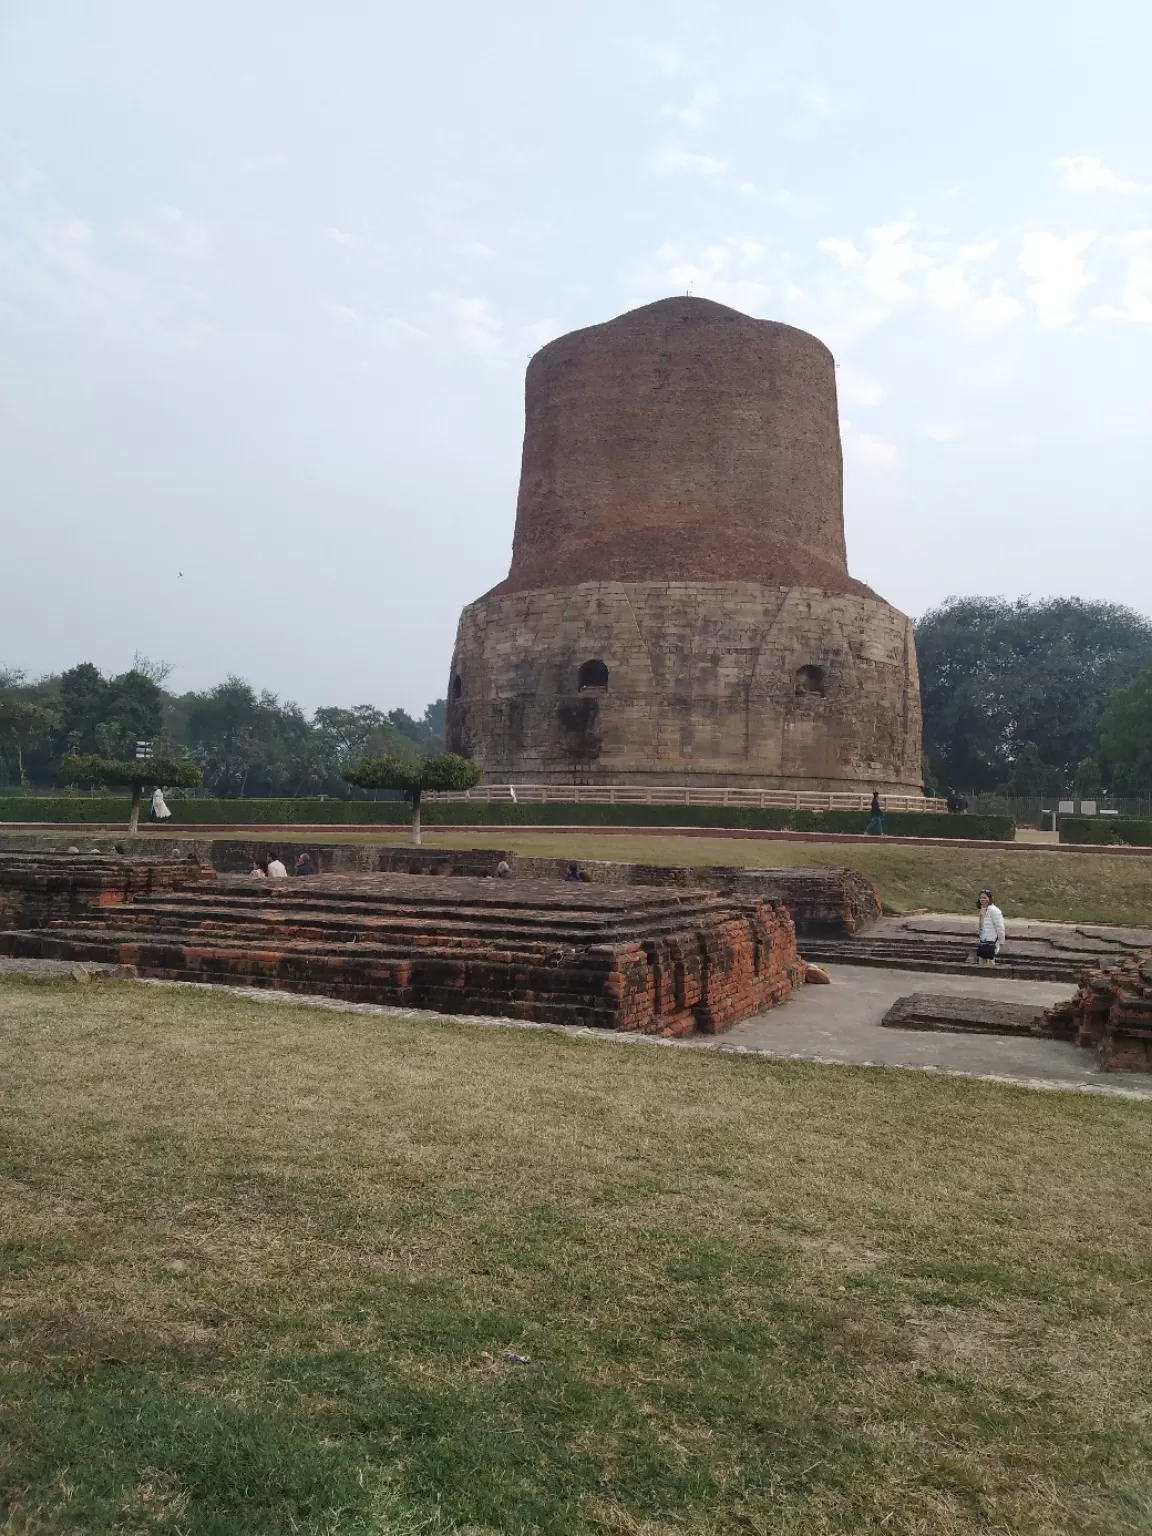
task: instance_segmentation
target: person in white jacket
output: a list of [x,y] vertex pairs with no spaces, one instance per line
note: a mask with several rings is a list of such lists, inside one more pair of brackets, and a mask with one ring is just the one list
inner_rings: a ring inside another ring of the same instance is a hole
[[999,951],[1005,940],[1005,925],[1003,915],[999,907],[995,904],[991,890],[986,888],[978,896],[979,920],[977,955],[979,963],[983,965],[994,965]]
[[166,803],[161,789],[158,785],[154,790],[152,797],[150,819],[155,822],[163,821],[169,819],[172,813]]

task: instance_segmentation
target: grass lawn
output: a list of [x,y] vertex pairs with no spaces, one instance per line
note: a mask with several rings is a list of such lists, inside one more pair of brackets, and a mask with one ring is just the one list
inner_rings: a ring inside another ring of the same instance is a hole
[[880,1070],[836,1068],[514,1030],[361,1015],[115,982],[74,983],[0,980],[0,1532],[361,1535],[405,1532],[518,1533],[922,1533],[926,1536],[1147,1532],[1152,1526],[1152,1206],[1147,1198],[1152,1122],[1145,1104]]
[[[492,847],[514,849],[524,854],[693,865],[795,866],[799,865],[846,866],[860,871],[876,884],[888,911],[972,912],[980,889],[990,884],[1007,916],[1058,922],[1078,922],[1152,927],[1152,859],[1119,855],[923,847],[914,845],[804,842],[726,838],[545,833],[519,833],[512,829],[486,829],[482,832],[424,833],[424,847]],[[407,842],[406,834],[394,833],[372,840],[395,845]],[[347,836],[323,841],[365,840]]]

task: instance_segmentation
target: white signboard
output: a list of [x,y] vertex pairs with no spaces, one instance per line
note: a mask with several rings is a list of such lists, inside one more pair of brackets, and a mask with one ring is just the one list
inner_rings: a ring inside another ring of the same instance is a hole
[[1075,805],[1073,801],[1069,801],[1061,800],[1058,805],[1058,813],[1062,815],[1069,815],[1074,814],[1075,809]]
[[1087,816],[1092,816],[1096,815],[1097,809],[1097,803],[1093,800],[1082,800],[1080,803],[1080,810],[1082,815]]

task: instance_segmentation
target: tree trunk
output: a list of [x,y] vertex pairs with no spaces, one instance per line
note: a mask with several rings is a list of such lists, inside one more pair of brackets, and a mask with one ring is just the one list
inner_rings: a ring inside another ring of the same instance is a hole
[[27,779],[23,762],[21,745],[17,742],[17,751],[19,774],[20,783],[22,789],[27,788]]
[[421,807],[420,790],[413,792],[412,803],[412,841],[415,846],[421,846]]
[[128,830],[129,835],[135,835],[138,830],[138,826],[142,795],[142,785],[132,785],[132,797]]

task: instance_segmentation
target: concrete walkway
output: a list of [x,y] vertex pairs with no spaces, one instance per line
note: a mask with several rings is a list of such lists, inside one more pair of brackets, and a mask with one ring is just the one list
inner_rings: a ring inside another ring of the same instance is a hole
[[[1034,1088],[1100,1093],[1152,1101],[1152,1074],[1100,1072],[1093,1054],[1063,1042],[1000,1036],[976,1036],[881,1028],[879,1021],[897,998],[916,991],[993,997],[1042,1007],[1071,995],[1068,984],[1010,980],[993,976],[960,976],[828,965],[833,984],[803,987],[787,1004],[739,1024],[721,1035],[664,1041],[658,1037],[472,1015],[449,1015],[256,988],[207,986],[201,983],[142,980],[136,984],[226,993],[254,1003],[301,1006],[387,1018],[401,1018],[492,1027],[552,1030],[605,1044],[735,1052],[823,1063],[933,1071],[981,1078]],[[72,962],[0,959],[0,974],[64,978],[78,968]],[[112,968],[84,967],[109,974]]]
[[720,1036],[690,1042],[703,1048],[745,1050],[801,1059],[850,1064],[932,1069],[1035,1085],[1124,1090],[1152,1100],[1152,1077],[1145,1074],[1104,1072],[1097,1067],[1094,1053],[1064,1042],[1011,1036],[957,1034],[883,1028],[879,1022],[896,999],[915,992],[978,996],[1044,1007],[1072,996],[1070,984],[1016,980],[979,974],[957,975],[828,964],[832,986],[805,986],[785,1005],[737,1025]]

